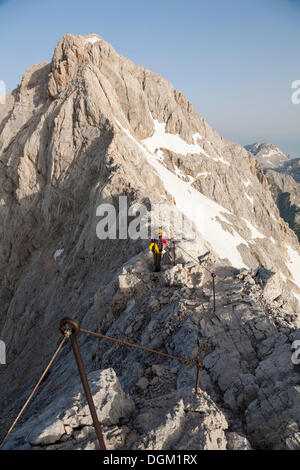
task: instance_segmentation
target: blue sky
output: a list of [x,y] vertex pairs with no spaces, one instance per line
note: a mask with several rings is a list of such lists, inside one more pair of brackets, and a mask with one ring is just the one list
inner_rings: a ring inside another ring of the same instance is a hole
[[142,0],[54,0],[50,2],[39,0],[0,0],[0,80],[4,80],[8,90],[13,89],[20,80],[25,69],[38,62],[50,61],[57,41],[66,33],[81,34],[96,33],[112,44],[117,51],[135,62],[163,75],[190,99],[197,111],[224,137],[242,144],[267,141],[275,143],[292,156],[300,156],[300,105],[292,104],[291,98],[292,92],[291,85],[294,80],[300,80],[300,0]]

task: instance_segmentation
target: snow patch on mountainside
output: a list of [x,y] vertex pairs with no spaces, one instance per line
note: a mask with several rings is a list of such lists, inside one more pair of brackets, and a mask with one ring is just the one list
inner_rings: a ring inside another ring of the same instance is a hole
[[246,192],[245,195],[249,201],[252,205],[253,207],[254,203],[254,198],[249,196]]
[[54,254],[54,259],[56,262],[57,258],[58,258],[63,254],[64,250],[65,249],[58,249]]
[[189,185],[193,184],[195,180],[195,178],[189,175],[185,176],[187,177],[189,181],[188,182]]
[[92,44],[93,44],[99,41],[100,39],[97,37],[88,37],[90,38],[85,38],[86,41]]
[[212,159],[215,161],[219,161],[228,166],[230,166],[230,163],[227,161],[222,157],[217,157]]
[[[290,261],[286,261],[286,264],[288,268],[291,273],[294,280],[297,286],[299,286],[300,274],[300,256],[297,251],[293,249],[290,245],[286,245],[287,249],[289,257],[290,257]],[[298,300],[300,303],[300,294],[294,294],[295,296]]]
[[[174,198],[176,206],[181,213],[194,223],[200,235],[212,245],[219,257],[229,259],[233,266],[240,268],[247,267],[243,261],[238,248],[240,244],[248,245],[247,241],[242,238],[232,227],[232,234],[223,228],[219,220],[224,220],[221,214],[231,214],[228,210],[206,197],[188,184],[180,179],[173,173],[166,168],[159,162],[154,154],[147,151],[144,146],[137,141],[120,123],[116,120],[117,123],[124,132],[139,148],[144,154],[147,160],[156,170],[167,192]],[[155,151],[157,147],[154,144],[151,148]]]
[[[122,126],[120,122],[116,120],[117,124],[122,130],[135,144],[144,154],[149,164],[156,169],[159,176],[167,192],[173,197],[177,209],[189,219],[195,226],[202,239],[197,241],[208,241],[219,257],[228,259],[234,267],[239,268],[247,267],[242,258],[238,248],[241,245],[248,246],[254,242],[253,239],[262,239],[267,238],[252,225],[247,219],[242,218],[251,232],[251,240],[244,240],[236,231],[232,225],[229,231],[222,227],[222,222],[229,224],[225,214],[232,215],[228,210],[205,196],[173,173],[158,161],[156,155],[150,152],[132,136],[130,132]],[[286,263],[296,284],[300,277],[300,256],[292,247],[287,247],[291,261]],[[255,200],[245,193],[253,206]],[[294,294],[300,304],[300,294]],[[152,150],[155,151],[155,145]]]
[[259,238],[261,239],[266,238],[265,235],[264,235],[255,228],[247,219],[243,218],[244,221],[251,232],[251,237],[252,239]]
[[193,144],[189,144],[184,140],[177,134],[166,133],[166,123],[161,123],[157,120],[152,118],[154,125],[154,132],[152,136],[148,138],[143,140],[143,144],[150,152],[154,154],[164,148],[174,153],[186,156],[186,155],[191,154],[200,154],[206,157],[230,166],[230,163],[225,160],[222,156],[218,157],[212,157],[204,151],[204,149],[196,142],[199,140],[203,140],[203,137],[198,133],[193,134]]
[[154,132],[152,136],[144,140],[143,139],[143,143],[148,149],[151,153],[155,153],[155,151],[164,148],[172,152],[186,156],[188,154],[202,154],[208,158],[212,158],[197,144],[197,139],[202,140],[202,136],[198,133],[194,133],[193,138],[194,144],[189,144],[184,140],[177,134],[166,133],[166,123],[159,123],[158,120],[153,119],[154,127]]
[[179,169],[177,165],[174,165],[175,171],[175,173],[178,177],[183,178],[185,177],[185,175],[182,171],[182,170]]
[[281,155],[285,156],[284,155],[282,151],[280,151],[277,147],[276,150],[270,150],[266,153],[262,153],[261,156],[263,158],[267,158],[271,157],[275,155]]

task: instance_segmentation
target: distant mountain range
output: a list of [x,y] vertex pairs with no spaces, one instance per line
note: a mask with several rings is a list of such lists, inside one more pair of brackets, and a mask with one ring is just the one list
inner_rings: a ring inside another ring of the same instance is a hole
[[245,146],[245,149],[251,152],[263,167],[264,168],[273,168],[278,167],[284,164],[290,160],[290,156],[286,154],[275,145],[271,143],[256,143]]
[[245,148],[258,160],[262,167],[269,183],[271,192],[280,212],[281,216],[295,232],[300,241],[300,158],[296,158],[292,159],[274,144],[270,143],[256,143],[251,145],[246,145]]

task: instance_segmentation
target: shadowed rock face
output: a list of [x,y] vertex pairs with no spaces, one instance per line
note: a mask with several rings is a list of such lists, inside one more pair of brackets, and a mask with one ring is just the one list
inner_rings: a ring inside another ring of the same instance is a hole
[[300,185],[296,182],[292,176],[272,170],[267,170],[266,174],[270,187],[271,192],[280,212],[280,216],[287,222],[292,230],[294,230],[299,240],[300,240]]
[[298,158],[294,158],[290,160],[289,160],[280,166],[274,169],[275,171],[292,176],[294,180],[298,183],[300,183],[300,159]]
[[262,167],[268,181],[273,198],[277,205],[280,215],[288,224],[291,229],[296,233],[298,240],[300,235],[299,228],[299,215],[300,191],[298,183],[300,182],[299,169],[299,159],[291,159],[273,144],[264,143],[260,144],[254,144],[245,146],[246,149],[253,154]]
[[[214,233],[205,231],[205,222],[214,223],[221,236],[236,237],[236,251],[243,265],[249,268],[265,268],[286,278],[286,283],[277,274],[276,285],[282,315],[297,311],[297,304],[292,292],[297,293],[295,274],[291,270],[290,248],[299,257],[298,243],[295,235],[280,217],[261,167],[244,148],[222,138],[195,111],[186,98],[163,78],[118,55],[111,46],[98,36],[75,36],[68,34],[57,43],[51,64],[39,64],[26,71],[18,89],[13,92],[0,112],[0,298],[1,302],[0,335],[7,345],[8,366],[0,371],[5,388],[0,389],[2,423],[1,430],[5,428],[57,345],[59,319],[69,315],[91,329],[107,330],[117,326],[120,316],[133,296],[137,305],[152,296],[152,305],[160,309],[165,301],[147,290],[147,285],[135,292],[135,278],[126,272],[120,292],[118,283],[123,267],[136,255],[143,276],[152,270],[151,261],[144,262],[144,251],[148,244],[145,240],[99,240],[96,235],[96,208],[103,202],[112,203],[118,211],[118,196],[127,195],[130,203],[161,203],[178,204],[177,196],[161,175],[175,176],[187,194],[198,191],[203,197],[203,233],[186,247],[195,257],[210,251],[212,265],[220,257],[225,259],[223,270],[236,268],[229,252],[220,250],[226,243],[214,238]],[[199,429],[202,448],[226,447],[225,432],[228,428],[222,410],[223,402],[216,387],[218,398],[205,397],[204,402],[191,405],[190,398],[181,395],[189,378],[182,378],[167,399],[148,403],[149,410],[154,409],[153,429],[157,429],[157,439],[147,443],[143,436],[150,430],[143,429],[137,413],[133,426],[140,435],[139,447],[157,448],[161,445],[188,448],[184,435],[187,424],[184,415],[190,405],[191,417],[203,412],[205,417]],[[48,381],[50,398],[63,393],[71,373],[75,374],[71,355],[65,352]],[[34,429],[36,439],[41,435],[61,443],[63,426],[70,432],[70,423],[53,424],[58,414],[55,408],[48,424],[51,431]],[[120,383],[128,393],[137,384],[147,365],[137,354],[134,358],[133,379],[127,371]],[[165,276],[183,289],[201,280],[197,273],[186,272],[185,268],[175,276],[172,271]],[[84,341],[84,350],[88,371],[108,367],[104,362],[96,361],[98,351],[91,341]],[[156,347],[165,348],[163,332],[170,319],[170,335],[173,321],[164,311],[155,327]],[[172,440],[167,440],[169,426],[160,431],[159,408],[174,415],[174,434]],[[247,430],[239,423],[230,439],[230,446],[246,446],[243,435]],[[112,446],[123,443],[130,430],[123,429],[118,439],[119,429],[110,429]],[[188,323],[179,335],[183,354],[190,329]],[[38,400],[25,419],[41,411],[42,401]],[[157,136],[157,128],[164,135],[156,146],[149,138]],[[207,433],[206,427],[210,414],[217,417]],[[118,353],[109,359],[114,368],[118,369]],[[193,309],[204,301],[200,292]],[[296,329],[296,319],[290,319],[289,329]],[[138,308],[133,315],[138,319],[143,311]],[[200,337],[198,318],[194,334]],[[224,347],[221,339],[219,345],[212,343],[211,348]],[[130,364],[131,359],[125,355],[122,360]],[[218,208],[218,212],[210,213],[210,207]],[[151,159],[162,163],[156,168]],[[167,393],[163,382],[161,396]],[[77,438],[90,442],[86,435]],[[138,335],[137,341],[149,341]],[[277,446],[277,434],[271,444]],[[195,339],[194,354],[198,352]],[[262,417],[257,410],[257,421]],[[172,371],[170,381],[175,382]]]

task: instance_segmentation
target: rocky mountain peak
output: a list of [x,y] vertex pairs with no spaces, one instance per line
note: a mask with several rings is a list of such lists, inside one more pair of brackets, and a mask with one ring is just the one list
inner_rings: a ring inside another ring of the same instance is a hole
[[[188,425],[185,414],[204,413],[197,446],[233,447],[235,441],[244,442],[235,435],[227,439],[225,432],[230,427],[239,435],[245,433],[258,447],[259,437],[253,430],[263,419],[270,398],[269,385],[261,372],[272,350],[274,362],[284,349],[283,371],[288,361],[288,349],[298,327],[300,252],[296,236],[280,216],[261,166],[243,147],[223,138],[199,116],[187,98],[162,77],[121,56],[98,35],[76,36],[67,33],[57,44],[51,64],[39,64],[26,71],[19,88],[11,93],[0,115],[0,275],[3,281],[0,287],[1,306],[0,332],[7,345],[8,366],[0,372],[6,387],[0,390],[1,408],[6,427],[9,415],[22,400],[57,342],[59,319],[71,316],[91,329],[116,335],[181,355],[186,351],[207,363],[202,372],[203,395],[195,402],[185,390],[191,387],[190,373],[175,369],[170,363],[166,376],[138,355],[120,354],[113,349],[100,351],[88,341],[83,344],[89,371],[106,370],[91,377],[96,389],[107,380],[113,382],[116,393],[123,387],[126,393],[134,393],[135,405],[121,393],[127,410],[115,410],[115,420],[106,419],[112,447],[133,446],[133,435],[128,426],[139,434],[139,447],[145,449],[153,428],[157,437],[148,445],[152,448],[167,446],[168,429],[161,431],[160,412],[175,409],[178,431]],[[120,215],[119,200],[126,195],[130,207],[143,204],[153,224],[161,224],[170,240],[176,240],[179,251],[175,267],[167,256],[162,273],[153,273],[148,238],[98,238],[97,231],[99,205],[110,203]],[[61,440],[70,446],[77,425],[90,425],[84,410],[77,415],[74,407],[82,408],[81,400],[70,395],[67,415],[58,417],[58,410],[49,409],[49,421],[42,420],[25,446],[48,445]],[[204,278],[203,265],[218,271],[219,311],[215,316],[211,309],[210,278]],[[70,373],[63,360],[57,364],[58,373],[50,389],[64,391]],[[289,430],[285,425],[267,440],[269,446],[279,446],[281,437],[292,439],[297,430]],[[186,439],[177,434],[177,426],[173,441],[175,448],[189,448]],[[281,379],[281,393],[289,393],[297,402],[291,382]],[[281,409],[277,401],[274,413],[263,429],[273,425]],[[183,215],[193,228],[192,238],[181,227]],[[180,251],[180,247],[196,260],[208,254],[205,264],[194,263]],[[205,427],[210,415],[216,418],[208,438]],[[150,393],[141,393],[146,381],[151,379]],[[155,219],[154,204],[163,208],[159,219]],[[155,409],[149,430],[142,426]],[[229,427],[224,413],[229,406],[231,411]],[[233,335],[239,357],[231,351]],[[129,425],[120,431],[120,421],[123,417]],[[266,400],[258,395],[262,386],[267,396]],[[83,439],[88,441],[90,429],[85,428]],[[276,370],[272,370],[272,384],[278,379]],[[224,356],[233,367],[224,369]],[[33,429],[33,416],[27,414],[29,425]],[[171,395],[166,390],[168,381],[173,385]],[[34,413],[38,414],[42,402],[37,402]],[[146,408],[145,416],[140,413],[141,402]],[[233,316],[233,310],[239,316],[238,327]],[[244,413],[249,413],[248,425],[244,423]],[[236,336],[236,327],[247,332]],[[243,409],[243,418],[239,419],[239,409]]]

